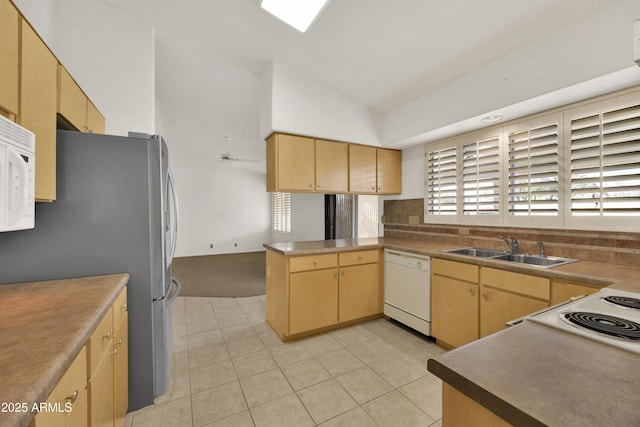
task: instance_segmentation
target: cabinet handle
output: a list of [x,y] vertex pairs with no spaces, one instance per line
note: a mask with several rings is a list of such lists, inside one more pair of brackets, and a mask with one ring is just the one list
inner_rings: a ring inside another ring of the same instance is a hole
[[482,296],[485,300],[488,299],[488,294],[484,292],[483,291]]
[[314,188],[313,184],[309,184],[309,188]]
[[118,353],[118,349],[114,349],[114,350],[109,353],[113,355],[114,355]]
[[128,307],[127,304],[125,304],[121,307],[121,311],[122,310],[126,311]]
[[475,296],[475,290],[473,289],[469,289],[470,294],[471,296]]
[[381,191],[381,187],[378,187],[378,191]]
[[112,333],[111,332],[107,332],[107,334],[103,335],[102,338],[105,339],[112,339],[113,337]]
[[337,278],[338,277],[338,273],[334,273],[334,278]]
[[345,271],[341,272],[341,276],[344,277],[345,277],[345,272],[343,272]]
[[72,404],[76,402],[78,398],[79,394],[79,390],[75,390],[73,394],[69,396],[66,397],[65,400],[66,401]]
[[116,346],[124,344],[123,343],[123,341],[124,340],[120,339],[116,342],[115,343]]
[[375,187],[371,187],[371,190],[374,191],[375,191]]
[[358,256],[358,261],[361,261],[362,260],[362,256]]

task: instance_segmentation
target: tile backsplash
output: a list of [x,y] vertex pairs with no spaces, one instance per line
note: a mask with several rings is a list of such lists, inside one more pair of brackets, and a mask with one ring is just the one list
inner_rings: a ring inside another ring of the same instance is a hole
[[640,233],[613,232],[607,231],[587,231],[489,226],[424,224],[424,199],[407,199],[405,200],[384,200],[384,237],[412,240],[421,240],[463,246],[473,246],[504,250],[508,249],[503,241],[497,236],[514,236],[519,240],[521,252],[538,253],[537,241],[544,242],[546,255],[574,258],[585,261],[594,261],[612,264],[636,266],[640,266]]

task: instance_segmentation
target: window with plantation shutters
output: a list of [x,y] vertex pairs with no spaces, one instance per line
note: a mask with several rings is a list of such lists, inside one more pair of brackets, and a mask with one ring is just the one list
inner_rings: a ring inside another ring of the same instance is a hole
[[478,141],[463,143],[462,148],[463,159],[462,163],[463,215],[498,215],[500,211],[500,180],[499,137],[496,136]]
[[570,126],[570,160],[571,216],[576,217],[640,217],[640,101],[626,106],[571,118],[569,122]]
[[512,216],[559,216],[559,167],[558,163],[559,137],[559,127],[557,122],[546,125],[508,132],[508,214]]
[[428,215],[450,216],[457,215],[457,149],[455,145],[438,150],[429,150],[425,153],[426,195],[427,193],[425,210]]
[[284,233],[291,233],[292,230],[291,225],[291,193],[277,192],[272,192],[272,213],[273,231]]

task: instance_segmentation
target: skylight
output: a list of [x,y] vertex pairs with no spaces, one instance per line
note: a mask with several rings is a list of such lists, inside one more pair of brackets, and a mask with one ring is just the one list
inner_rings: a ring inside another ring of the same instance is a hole
[[303,33],[309,28],[330,0],[262,0],[261,3],[262,8],[276,17]]

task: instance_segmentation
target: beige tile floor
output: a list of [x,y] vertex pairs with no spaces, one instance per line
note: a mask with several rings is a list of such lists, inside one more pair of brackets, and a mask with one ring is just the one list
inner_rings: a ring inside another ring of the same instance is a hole
[[426,370],[427,359],[444,351],[427,340],[383,318],[285,344],[280,341],[265,322],[265,296],[246,298],[178,297],[173,308],[174,340],[170,383],[166,394],[157,398],[155,404],[128,414],[125,427],[201,427],[237,426],[242,427],[331,426],[414,427],[441,426],[441,381]]

